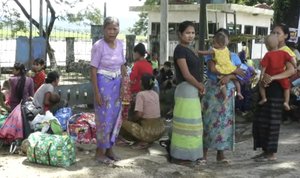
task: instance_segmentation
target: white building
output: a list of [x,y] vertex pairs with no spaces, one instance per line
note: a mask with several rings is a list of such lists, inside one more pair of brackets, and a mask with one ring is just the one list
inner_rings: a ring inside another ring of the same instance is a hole
[[[242,5],[232,4],[207,4],[207,13],[208,33],[210,37],[218,28],[227,28],[233,35],[234,31],[234,21],[236,24],[236,34],[242,34],[259,35],[264,36],[270,33],[270,27],[273,15],[273,10],[265,9]],[[177,4],[175,5],[169,5],[169,11],[168,15],[169,25],[169,56],[173,56],[173,50],[177,43],[177,33],[176,35],[177,25],[181,22],[187,20],[194,21],[198,27],[199,19],[200,4]],[[160,29],[160,6],[147,6],[145,7],[130,7],[130,11],[147,11],[149,19],[148,30],[148,35],[158,36]],[[251,53],[251,59],[257,58],[261,58],[267,51],[264,45],[261,41],[257,40],[251,40],[247,42]],[[238,44],[238,50],[241,50],[241,44]]]

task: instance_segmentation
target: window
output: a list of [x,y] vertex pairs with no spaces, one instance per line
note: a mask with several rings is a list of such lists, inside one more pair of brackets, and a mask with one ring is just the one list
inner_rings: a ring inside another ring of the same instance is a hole
[[[231,35],[235,34],[234,31],[234,24],[233,23],[229,23],[228,25],[227,23],[227,30],[228,30],[230,35]],[[241,33],[241,25],[240,24],[236,24],[236,34],[242,34]]]
[[214,34],[217,30],[217,24],[215,23],[208,23],[208,34]]
[[[268,33],[268,27],[256,27],[256,31],[255,35],[258,36],[262,36],[263,37],[267,35]],[[257,39],[256,38],[255,43],[263,43],[263,40]]]
[[253,26],[245,25],[244,30],[244,34],[246,34],[253,35]]
[[152,23],[151,28],[151,35],[158,35],[160,32],[160,23]]

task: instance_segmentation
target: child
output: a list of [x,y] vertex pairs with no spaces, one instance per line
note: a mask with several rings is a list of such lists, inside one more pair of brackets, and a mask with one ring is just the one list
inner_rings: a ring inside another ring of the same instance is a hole
[[[270,51],[266,53],[261,62],[261,66],[262,68],[260,80],[262,80],[263,77],[265,73],[271,76],[281,73],[285,71],[285,67],[287,62],[291,62],[295,67],[297,65],[296,64],[292,57],[287,53],[285,51],[279,50],[278,49],[278,43],[279,45],[278,37],[275,35],[270,35],[266,37],[265,42],[266,48]],[[281,86],[284,90],[284,106],[285,110],[290,110],[289,102],[290,92],[290,82],[288,78],[284,78],[286,79],[277,80],[277,82],[279,82]],[[261,105],[268,101],[267,100],[266,96],[265,87],[261,82],[259,89],[261,97],[261,99],[259,102],[260,106]]]
[[9,100],[10,96],[10,87],[8,79],[7,81],[6,79],[3,83],[3,87],[1,89],[1,94],[2,92],[5,98],[4,97],[4,102],[5,106],[8,110],[9,112],[10,110],[10,104]]
[[125,130],[137,140],[137,144],[136,144],[131,148],[137,149],[141,149],[146,148],[153,142],[159,139],[163,134],[165,129],[163,120],[161,119],[159,97],[157,93],[153,90],[155,77],[149,74],[144,74],[141,79],[141,85],[142,91],[139,92],[136,97],[136,102],[134,110],[135,112],[135,117],[134,121],[125,120],[122,125]]
[[33,72],[35,73],[33,77],[32,78],[34,82],[34,92],[36,92],[39,87],[43,84],[44,84],[46,76],[44,69],[45,71],[45,61],[42,59],[38,58],[34,60],[32,68]]
[[[206,51],[198,51],[199,54],[204,55],[211,55],[213,56],[213,60],[216,64],[216,70],[222,75],[226,75],[231,73],[236,70],[237,67],[232,64],[230,57],[230,52],[226,45],[227,45],[228,41],[227,37],[222,33],[217,33],[213,38],[213,46],[212,50]],[[236,87],[237,91],[237,95],[240,100],[244,99],[243,95],[241,93],[241,88],[240,84],[238,80],[233,81]],[[227,101],[226,87],[222,84],[221,89],[222,94],[224,97],[224,103],[228,102]],[[222,76],[218,77],[222,79]]]
[[[134,65],[130,74],[131,85],[131,89],[132,95],[136,95],[141,89],[141,85],[140,84],[142,75],[146,73],[151,74],[153,74],[153,70],[151,64],[145,59],[146,51],[144,44],[140,43],[134,47],[134,58],[135,60]],[[133,98],[134,100],[134,97]]]

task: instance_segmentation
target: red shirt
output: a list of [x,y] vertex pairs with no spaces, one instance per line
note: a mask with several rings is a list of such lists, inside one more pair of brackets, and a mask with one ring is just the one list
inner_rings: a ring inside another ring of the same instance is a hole
[[266,68],[265,74],[266,73],[272,76],[280,73],[284,72],[286,67],[286,63],[291,61],[292,59],[292,57],[286,52],[281,50],[277,50],[275,51],[271,51],[267,52],[261,62],[261,66],[265,68]]
[[44,84],[46,76],[46,75],[44,71],[44,70],[41,71],[36,73],[33,78],[34,86],[34,92],[36,92],[39,87],[43,84]]
[[147,73],[152,75],[153,73],[152,65],[145,59],[141,60],[139,60],[135,62],[130,75],[130,79],[132,83],[131,86],[131,92],[134,93],[138,93],[141,89],[141,78],[143,74]]

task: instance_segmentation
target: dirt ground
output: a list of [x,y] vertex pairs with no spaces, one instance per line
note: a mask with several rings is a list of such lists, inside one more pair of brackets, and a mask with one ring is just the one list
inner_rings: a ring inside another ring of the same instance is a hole
[[157,143],[147,150],[133,150],[129,147],[116,147],[115,151],[123,160],[116,163],[112,166],[108,166],[97,164],[93,159],[94,151],[94,147],[87,147],[92,151],[77,151],[77,160],[75,164],[67,168],[61,168],[39,165],[27,162],[26,157],[17,154],[13,155],[8,155],[8,148],[4,147],[0,149],[0,177],[3,178],[49,177],[66,178],[70,177],[75,178],[80,178],[84,177],[89,178],[97,177],[114,178],[148,178],[152,177],[163,178],[182,177],[186,178],[211,177],[233,177],[237,178],[254,177],[300,177],[300,123],[294,123],[287,125],[282,125],[279,145],[278,160],[270,163],[257,163],[250,159],[253,156],[258,153],[252,150],[251,123],[239,123],[237,126],[237,141],[234,152],[226,152],[227,156],[232,162],[228,165],[217,164],[215,160],[216,151],[209,151],[208,165],[198,165],[194,167],[190,167],[168,163],[165,154],[165,150],[158,145]]

